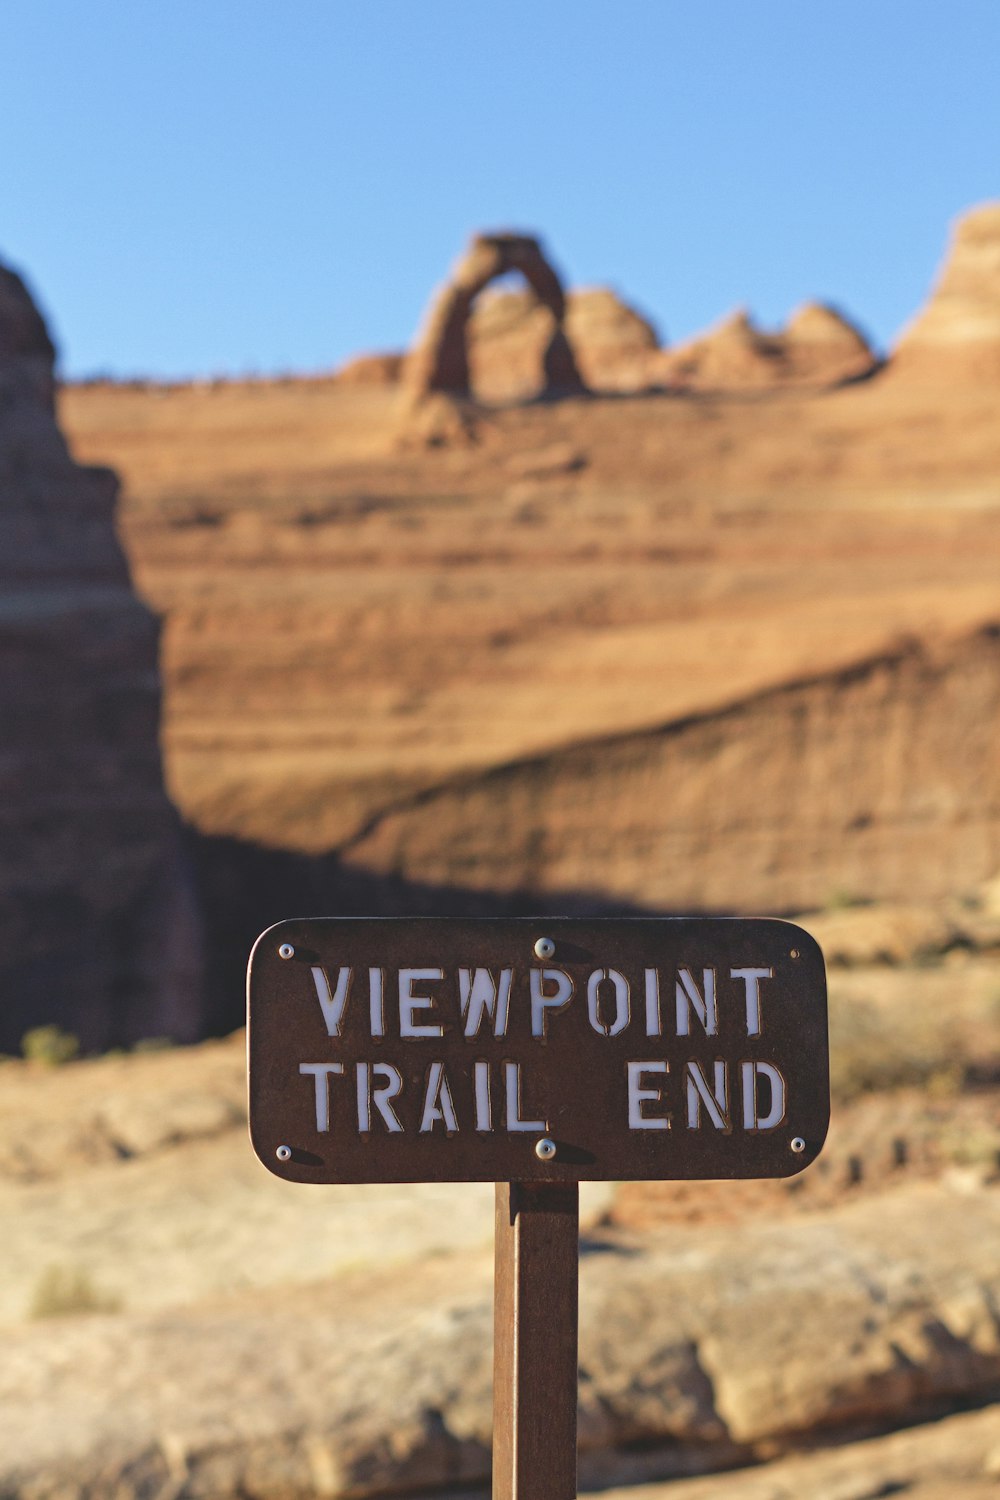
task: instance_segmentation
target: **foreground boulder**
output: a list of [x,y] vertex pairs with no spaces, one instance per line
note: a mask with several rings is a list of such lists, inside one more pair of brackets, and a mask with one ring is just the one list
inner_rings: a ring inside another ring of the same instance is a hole
[[875,1500],[878,1496],[902,1495],[912,1500],[995,1500],[1000,1472],[1000,1406],[992,1405],[980,1411],[960,1414],[884,1436],[784,1458],[762,1466],[705,1478],[605,1492],[601,1500],[791,1500]]
[[53,412],[53,344],[21,278],[0,266],[0,582],[0,685],[4,706],[0,732],[4,785],[0,855],[0,1050],[13,1050],[29,1027],[58,1022],[92,1048],[163,1033],[190,1039],[198,1030],[198,926],[180,848],[178,820],[164,790],[158,742],[158,622],[135,595],[115,530],[117,483],[113,473],[72,462]]
[[[484,1253],[435,1259],[423,1267],[350,1274],[315,1287],[246,1295],[164,1316],[76,1318],[7,1332],[0,1376],[0,1493],[12,1500],[156,1497],[363,1497],[486,1482],[490,1447],[490,1258]],[[645,1242],[609,1239],[583,1260],[580,1410],[581,1478],[585,1485],[667,1477],[733,1465],[822,1437],[916,1420],[990,1393],[1000,1382],[999,1273],[993,1248],[1000,1229],[1000,1193],[928,1187],[905,1190],[818,1217],[731,1229],[678,1228]]]

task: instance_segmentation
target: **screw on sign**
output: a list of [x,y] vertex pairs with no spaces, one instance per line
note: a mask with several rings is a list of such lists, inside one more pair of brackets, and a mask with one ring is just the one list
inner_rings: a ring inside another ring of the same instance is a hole
[[822,1148],[830,1116],[825,970],[818,946],[803,930],[781,921],[704,919],[480,920],[311,919],[282,922],[257,939],[248,970],[250,1137],[263,1164],[287,1180],[306,1183],[495,1181],[494,1491],[495,1500],[573,1500],[576,1486],[578,1183],[595,1180],[690,1180],[786,1177],[803,1170]]

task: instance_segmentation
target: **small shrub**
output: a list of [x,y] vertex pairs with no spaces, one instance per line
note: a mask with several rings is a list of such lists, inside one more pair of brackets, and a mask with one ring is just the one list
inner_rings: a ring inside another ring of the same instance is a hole
[[133,1051],[137,1053],[147,1053],[168,1050],[175,1046],[174,1040],[168,1036],[154,1036],[140,1039],[134,1044]]
[[38,1319],[116,1312],[121,1308],[120,1299],[99,1290],[83,1268],[52,1265],[42,1272],[35,1285],[29,1307],[29,1318]]
[[53,1024],[37,1027],[30,1030],[22,1037],[21,1048],[24,1059],[48,1066],[60,1066],[73,1060],[79,1054],[79,1042],[76,1036]]
[[834,888],[830,893],[825,903],[825,910],[829,912],[859,908],[870,904],[867,898],[861,896],[847,888]]

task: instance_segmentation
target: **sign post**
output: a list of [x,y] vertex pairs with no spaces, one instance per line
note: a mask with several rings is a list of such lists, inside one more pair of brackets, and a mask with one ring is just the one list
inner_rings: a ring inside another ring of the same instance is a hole
[[575,1500],[577,1467],[578,1187],[576,1183],[497,1183],[496,1192],[494,1300],[493,1500]]
[[578,1202],[580,1181],[791,1177],[819,1155],[830,1118],[825,972],[819,948],[803,930],[781,921],[704,919],[345,919],[288,920],[266,931],[253,948],[248,974],[250,1138],[263,1164],[288,1181],[319,1183],[493,1181],[496,1185],[493,1500],[574,1500],[576,1492]]

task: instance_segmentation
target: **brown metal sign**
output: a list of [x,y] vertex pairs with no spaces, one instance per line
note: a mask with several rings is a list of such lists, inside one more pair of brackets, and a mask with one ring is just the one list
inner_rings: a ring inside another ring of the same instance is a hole
[[250,1135],[261,1162],[286,1180],[316,1183],[766,1178],[791,1176],[811,1162],[822,1148],[830,1114],[825,970],[819,947],[805,931],[784,921],[727,919],[418,919],[292,919],[269,929],[255,943],[248,972]]

